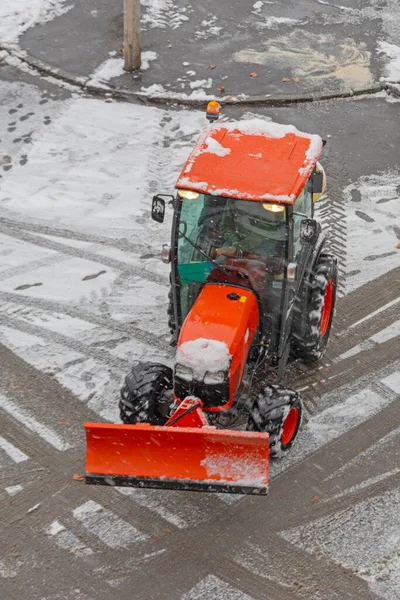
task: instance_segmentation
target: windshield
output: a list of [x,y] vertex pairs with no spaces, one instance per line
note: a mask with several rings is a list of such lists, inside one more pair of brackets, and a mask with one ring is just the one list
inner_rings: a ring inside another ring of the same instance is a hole
[[179,230],[184,236],[178,238],[178,273],[181,285],[181,311],[184,318],[197,296],[202,283],[207,280],[226,282],[228,270],[236,274],[236,279],[229,278],[228,282],[252,287],[261,297],[266,289],[266,273],[274,271],[274,276],[270,279],[276,283],[275,288],[282,288],[283,262],[286,255],[287,224],[285,207],[279,203],[247,201],[190,192],[189,195],[198,196],[193,199],[182,198],[179,222]]

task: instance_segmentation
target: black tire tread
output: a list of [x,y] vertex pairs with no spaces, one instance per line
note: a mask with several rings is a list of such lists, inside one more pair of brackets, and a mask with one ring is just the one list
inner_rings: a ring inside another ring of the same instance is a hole
[[147,363],[139,362],[134,364],[121,389],[119,405],[121,421],[126,424],[133,424],[142,422],[146,422],[155,425],[163,425],[167,419],[157,412],[157,405],[164,391],[173,388],[173,377],[171,368],[161,364],[155,363]]
[[277,385],[267,385],[255,400],[252,408],[249,413],[247,431],[268,432],[270,436],[270,458],[280,458],[290,449],[294,442],[297,435],[298,428],[290,443],[285,446],[282,445],[281,439],[283,423],[290,409],[294,406],[298,408],[300,416],[298,429],[300,427],[302,412],[302,401],[299,393],[293,390],[289,390]]
[[[294,308],[294,316],[291,335],[292,351],[293,356],[305,363],[310,363],[319,360],[325,353],[329,338],[335,303],[337,284],[337,263],[336,258],[329,254],[321,253],[314,268],[308,284],[302,292],[298,301]],[[320,334],[320,326],[322,303],[322,299],[325,293],[329,278],[332,279],[334,284],[332,311],[329,325],[326,333],[322,338]]]

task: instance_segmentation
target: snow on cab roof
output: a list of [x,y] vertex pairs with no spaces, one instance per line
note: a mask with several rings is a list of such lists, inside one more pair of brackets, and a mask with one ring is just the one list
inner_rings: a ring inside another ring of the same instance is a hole
[[303,188],[322,152],[322,141],[320,136],[300,132],[293,125],[283,125],[258,119],[211,126],[203,132],[191,153],[176,183],[176,188],[193,190],[210,194],[249,200],[262,201],[269,200],[293,204]]

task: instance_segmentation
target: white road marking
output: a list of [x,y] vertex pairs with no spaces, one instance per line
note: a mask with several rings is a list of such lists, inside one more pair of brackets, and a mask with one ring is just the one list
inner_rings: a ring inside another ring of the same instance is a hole
[[400,332],[400,319],[386,328],[375,334],[366,340],[358,344],[339,356],[337,361],[343,360],[355,355],[363,351],[368,350],[374,347],[375,345],[383,343],[393,338],[398,336]]
[[0,435],[0,446],[12,460],[16,463],[20,463],[25,461],[30,458],[23,452],[14,446],[13,444],[9,442]]
[[359,392],[311,417],[300,433],[289,460],[277,461],[270,462],[270,475],[271,479],[314,452],[325,446],[350,430],[363,423],[382,410],[394,401],[393,397],[389,398],[370,389],[366,388]]
[[19,485],[10,486],[5,488],[5,491],[11,496],[13,496],[23,490],[23,486],[18,484]]
[[184,529],[189,525],[185,519],[180,515],[170,511],[169,509],[154,497],[153,497],[146,491],[122,487],[117,487],[116,490],[120,493],[131,498],[133,500],[138,504],[155,512],[161,517],[179,529]]
[[53,537],[57,546],[79,556],[88,556],[94,553],[92,549],[86,546],[71,532],[66,529],[59,521],[55,520],[46,531],[46,535]]
[[380,380],[383,384],[397,394],[400,394],[400,372],[396,371],[390,375],[385,378]]
[[140,532],[134,527],[97,503],[93,501],[89,500],[75,509],[74,508],[73,515],[91,533],[97,537],[108,546],[113,549],[120,548],[125,548],[133,543],[144,541],[148,537]]
[[1,394],[0,395],[0,408],[4,409],[9,414],[26,427],[33,432],[39,435],[43,439],[59,451],[64,451],[72,447],[69,443],[63,440],[52,430],[38,421],[33,417],[29,415],[26,411],[10,400]]
[[190,495],[182,495],[181,492],[173,490],[166,490],[161,493],[157,490],[144,489],[121,487],[114,488],[120,493],[128,497],[140,506],[154,512],[167,521],[179,529],[183,529],[194,526],[205,520],[209,510],[208,505],[209,495],[203,495],[195,500]]
[[350,570],[367,581],[371,589],[380,597],[389,600],[397,600],[400,581],[399,533],[398,520],[400,501],[400,490],[396,489],[363,501],[358,504],[317,520],[312,523],[281,532],[282,537],[311,554],[322,553],[327,558],[333,559],[335,563]]
[[393,306],[399,302],[400,302],[400,297],[397,298],[374,311],[365,317],[356,322],[351,325],[350,325],[348,329],[350,329],[354,328],[368,320],[369,320],[381,312],[382,312]]
[[181,600],[254,600],[250,596],[239,590],[231,586],[214,575],[210,574],[197,583],[190,591],[181,596]]

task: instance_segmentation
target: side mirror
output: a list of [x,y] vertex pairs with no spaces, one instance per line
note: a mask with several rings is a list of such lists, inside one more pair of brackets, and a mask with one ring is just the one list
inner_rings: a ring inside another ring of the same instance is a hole
[[158,196],[154,196],[152,200],[152,205],[151,216],[154,221],[161,223],[164,221],[165,213],[165,200],[162,198]]
[[319,233],[319,225],[317,221],[313,219],[307,219],[302,220],[300,224],[300,243],[303,245],[314,244],[317,240]]
[[313,194],[321,194],[323,191],[323,173],[321,172],[314,171],[313,175],[312,176],[312,190]]
[[161,223],[164,221],[165,213],[166,198],[171,204],[174,200],[174,196],[157,194],[159,195],[154,196],[152,200],[152,205],[151,216],[154,221]]

